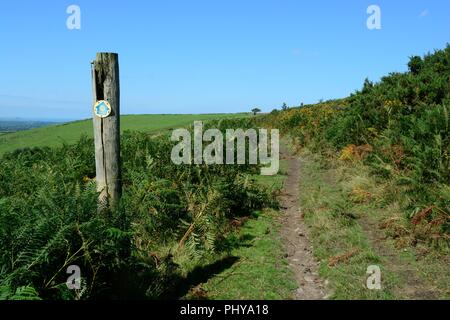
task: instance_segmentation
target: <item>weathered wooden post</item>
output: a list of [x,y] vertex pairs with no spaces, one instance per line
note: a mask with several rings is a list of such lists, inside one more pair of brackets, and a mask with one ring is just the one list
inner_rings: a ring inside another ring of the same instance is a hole
[[120,156],[120,100],[119,73],[118,54],[114,53],[97,53],[96,60],[92,62],[92,74],[93,96],[93,120],[95,147],[96,177],[97,189],[100,193],[99,202],[106,207],[112,207],[116,205],[120,199],[122,190],[121,179]]

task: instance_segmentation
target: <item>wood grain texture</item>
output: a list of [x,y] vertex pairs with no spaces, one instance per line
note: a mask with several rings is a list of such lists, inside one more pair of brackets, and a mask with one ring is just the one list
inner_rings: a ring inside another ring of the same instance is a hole
[[120,93],[119,70],[118,55],[115,53],[97,53],[96,58],[92,65],[93,105],[99,100],[107,100],[112,108],[110,116],[103,118],[97,117],[92,110],[93,114],[94,137],[95,145],[96,173],[97,190],[101,193],[99,199],[101,204],[108,206],[112,206],[118,203],[122,193],[120,159]]

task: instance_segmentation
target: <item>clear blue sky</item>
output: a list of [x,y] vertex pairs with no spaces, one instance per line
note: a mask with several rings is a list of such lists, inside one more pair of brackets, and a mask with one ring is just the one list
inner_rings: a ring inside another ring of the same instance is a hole
[[[434,49],[443,48],[450,39],[450,0],[307,0],[201,0],[117,1],[95,0],[47,1],[2,0],[0,6],[0,117],[25,117],[30,118],[73,119],[90,117],[91,103],[90,64],[98,51],[118,52],[120,61],[122,113],[183,113],[247,111],[256,105],[265,111],[269,111],[285,102],[292,105],[315,102],[320,99],[343,97],[360,88],[365,77],[375,80],[392,71],[405,71],[409,55],[421,55]],[[367,7],[372,4],[380,5],[382,15],[382,30],[367,30]],[[75,4],[81,7],[81,30],[66,29],[67,6]]]

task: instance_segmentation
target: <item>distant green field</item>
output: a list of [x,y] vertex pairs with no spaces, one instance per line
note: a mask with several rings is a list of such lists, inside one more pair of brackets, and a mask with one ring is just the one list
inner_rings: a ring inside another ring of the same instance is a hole
[[[17,132],[4,135],[0,134],[0,154],[20,148],[28,147],[57,146],[63,143],[74,143],[84,134],[92,138],[93,134],[93,128],[92,119],[79,121]],[[248,117],[247,113],[241,113],[237,114],[189,114],[167,115],[126,115],[121,117],[121,131],[128,130],[133,130],[149,132],[153,132],[181,127],[189,124],[196,120],[207,120],[227,118],[231,118]]]

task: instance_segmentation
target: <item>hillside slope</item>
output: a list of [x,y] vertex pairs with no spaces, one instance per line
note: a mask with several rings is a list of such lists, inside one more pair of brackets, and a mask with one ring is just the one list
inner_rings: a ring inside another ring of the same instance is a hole
[[[450,292],[448,277],[450,226],[450,136],[449,123],[450,101],[450,45],[443,49],[421,57],[411,57],[408,72],[390,74],[377,83],[366,80],[362,89],[347,98],[281,111],[274,110],[271,114],[257,119],[259,126],[277,128],[287,137],[292,139],[292,144],[302,162],[299,199],[304,221],[310,231],[315,256],[321,261],[320,275],[330,281],[333,297],[339,299],[381,298],[386,299],[448,299]],[[369,292],[365,286],[366,269],[370,264],[381,267],[384,287],[378,292]]]
[[297,108],[282,112],[275,112],[262,119],[264,125],[277,127],[294,138],[298,147],[306,147],[313,151],[326,154],[336,160],[349,162],[360,161],[369,166],[372,173],[380,178],[392,180],[407,199],[404,204],[405,216],[411,218],[413,223],[418,223],[424,220],[434,223],[433,232],[448,234],[450,226],[448,216],[450,205],[450,136],[449,123],[450,101],[450,44],[445,49],[436,51],[423,57],[411,57],[407,73],[392,73],[377,83],[366,80],[362,89],[345,99]]
[[[93,137],[92,119],[87,119],[58,125],[6,134],[0,136],[0,154],[20,148],[49,146],[50,147],[59,146],[63,143],[72,144],[79,140],[82,135],[86,135],[90,138]],[[249,116],[245,113],[237,114],[184,114],[140,115],[126,115],[121,117],[121,131],[132,130],[150,132],[164,130],[186,126],[196,120],[208,120],[226,118],[237,118]]]

